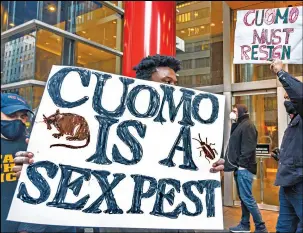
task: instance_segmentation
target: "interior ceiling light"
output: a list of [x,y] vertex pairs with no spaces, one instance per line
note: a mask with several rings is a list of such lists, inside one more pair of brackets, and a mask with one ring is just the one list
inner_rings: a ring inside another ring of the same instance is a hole
[[13,27],[15,26],[15,25],[12,21],[9,25]]
[[49,5],[48,8],[49,11],[52,12],[56,11],[56,7],[53,5]]
[[215,26],[215,24],[213,23],[211,23],[211,26]]

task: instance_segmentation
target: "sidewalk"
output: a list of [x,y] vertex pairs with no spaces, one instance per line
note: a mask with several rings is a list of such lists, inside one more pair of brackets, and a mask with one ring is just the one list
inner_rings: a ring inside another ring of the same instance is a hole
[[[225,231],[226,233],[226,229],[228,233],[228,228],[232,226],[234,226],[238,224],[241,218],[241,208],[239,207],[224,207],[223,211],[224,219],[224,226]],[[277,221],[278,216],[278,212],[274,211],[271,211],[261,210],[261,213],[264,221],[269,232],[276,232],[276,229],[275,229]],[[252,216],[251,218],[251,230],[253,233],[254,229],[254,226]]]

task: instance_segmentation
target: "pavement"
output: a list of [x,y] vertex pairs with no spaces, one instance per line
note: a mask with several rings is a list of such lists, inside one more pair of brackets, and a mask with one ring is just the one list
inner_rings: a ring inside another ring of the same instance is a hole
[[[228,232],[228,228],[232,226],[236,226],[239,222],[241,218],[241,207],[224,207],[223,211],[224,219],[224,228],[225,230],[221,232]],[[278,212],[274,211],[261,210],[260,209],[263,220],[265,223],[267,228],[270,233],[276,232],[276,229],[275,229],[277,221],[278,216]],[[250,220],[251,224],[251,231],[254,232],[254,225],[252,216]]]
[[[133,233],[143,232],[154,233],[158,232],[165,233],[163,232],[185,233],[197,233],[220,232],[229,232],[229,227],[236,226],[240,222],[241,216],[241,207],[223,207],[224,229],[223,231],[205,231],[181,230],[165,231],[167,230],[136,229],[137,230],[130,229],[114,228],[116,229],[110,228],[103,228],[99,230],[93,231],[93,229],[91,228],[87,228],[83,230],[85,231],[77,231],[79,232],[90,233],[94,232],[109,233],[117,232],[118,233],[124,233],[122,232]],[[274,211],[261,210],[260,209],[263,220],[265,223],[269,233],[273,233],[277,231],[275,229],[276,225],[278,216],[278,212]],[[252,216],[250,220],[251,224],[251,232],[254,232],[254,223],[252,218]]]

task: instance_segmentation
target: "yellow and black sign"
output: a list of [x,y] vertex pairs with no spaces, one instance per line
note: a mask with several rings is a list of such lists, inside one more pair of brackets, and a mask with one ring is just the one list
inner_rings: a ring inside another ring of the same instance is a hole
[[5,155],[1,155],[1,183],[6,182],[11,182],[16,181],[16,177],[12,169],[14,166],[14,159],[12,154],[7,154]]

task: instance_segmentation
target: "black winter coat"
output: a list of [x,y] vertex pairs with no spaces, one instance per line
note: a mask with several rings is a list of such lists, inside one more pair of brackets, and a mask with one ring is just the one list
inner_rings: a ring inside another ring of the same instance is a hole
[[303,113],[303,83],[294,78],[286,72],[282,71],[278,73],[279,80],[282,84],[290,99],[293,103],[296,110],[298,114],[292,120],[285,131],[282,141],[280,150],[278,171],[276,177],[275,185],[285,187],[294,185],[298,183],[303,182],[303,119],[302,121]]
[[238,121],[236,127],[232,129],[231,135],[229,140],[229,144],[226,151],[225,158],[224,171],[234,171],[241,167],[245,168],[252,173],[256,174],[257,170],[256,155],[256,149],[257,143],[258,133],[255,126],[249,118],[249,115],[243,115]]

